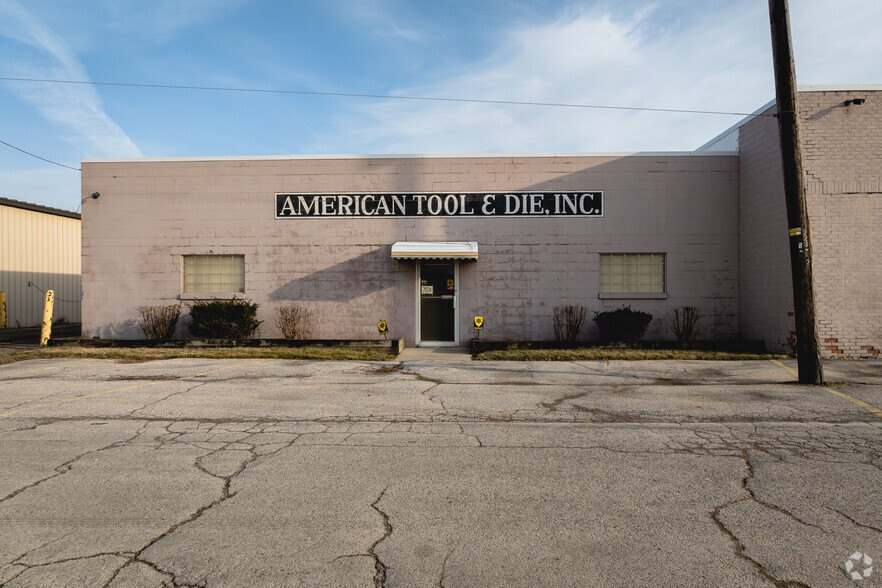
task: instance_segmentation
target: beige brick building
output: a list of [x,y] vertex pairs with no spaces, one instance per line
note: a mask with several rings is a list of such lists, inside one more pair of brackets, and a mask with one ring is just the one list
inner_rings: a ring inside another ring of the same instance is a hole
[[[823,357],[878,357],[882,346],[882,236],[878,233],[882,220],[882,86],[820,87],[800,87],[799,98],[809,220],[812,240],[816,306]],[[740,124],[708,146],[720,145],[729,150],[736,140],[740,156],[740,332],[745,338],[762,339],[773,349],[791,349],[794,327],[787,228],[776,118],[757,117]],[[772,103],[757,112],[774,113],[776,106]]]
[[[298,304],[313,312],[315,338],[377,338],[376,322],[387,320],[391,335],[404,337],[407,345],[463,345],[473,336],[472,317],[485,317],[484,339],[552,339],[553,307],[575,303],[596,312],[626,305],[654,314],[647,338],[671,339],[671,310],[685,306],[698,306],[704,339],[762,338],[771,348],[787,348],[792,326],[787,238],[775,117],[753,116],[698,151],[685,153],[416,156],[348,156],[83,160],[83,335],[138,339],[135,307],[236,296],[260,303],[261,337],[279,337],[273,318],[279,305]],[[872,356],[882,347],[879,238],[869,230],[880,222],[879,130],[882,98],[877,89],[801,92],[821,329],[827,355]],[[590,320],[583,338],[597,335]],[[186,320],[179,325],[178,336],[187,336]],[[844,105],[844,101],[862,97],[865,103]]]

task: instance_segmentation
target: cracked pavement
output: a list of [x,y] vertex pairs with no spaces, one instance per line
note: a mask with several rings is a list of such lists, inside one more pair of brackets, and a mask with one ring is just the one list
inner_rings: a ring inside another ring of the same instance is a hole
[[[882,361],[827,362],[828,389],[796,385],[787,369],[771,362],[482,362],[447,364],[424,361],[382,363],[181,359],[138,363],[89,360],[36,360],[0,366],[0,586],[360,586],[591,585],[852,586],[843,565],[854,551],[882,559],[882,418],[870,409],[882,407]],[[882,569],[858,585],[882,585]]]

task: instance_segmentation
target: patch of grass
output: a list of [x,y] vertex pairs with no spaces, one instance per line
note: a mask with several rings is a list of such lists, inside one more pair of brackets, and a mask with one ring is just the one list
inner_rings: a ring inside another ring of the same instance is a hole
[[290,359],[388,361],[395,358],[394,354],[371,348],[343,347],[280,347],[176,348],[85,348],[84,347],[57,347],[19,352],[0,356],[0,365],[31,359],[62,358],[83,359],[103,359],[127,362],[138,362],[178,358],[239,359]]
[[629,360],[736,360],[781,359],[789,357],[781,354],[693,349],[644,349],[622,348],[582,347],[567,349],[536,349],[526,348],[487,350],[473,354],[474,360],[534,361],[571,361],[586,360],[590,361]]

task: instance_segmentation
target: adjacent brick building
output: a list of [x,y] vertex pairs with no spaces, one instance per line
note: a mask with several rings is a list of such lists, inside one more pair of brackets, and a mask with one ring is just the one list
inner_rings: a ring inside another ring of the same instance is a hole
[[[682,153],[431,156],[348,156],[83,160],[83,329],[86,336],[139,338],[135,308],[215,297],[242,297],[260,303],[261,337],[280,337],[274,321],[277,306],[296,303],[313,312],[313,335],[322,338],[375,338],[377,321],[387,320],[391,335],[404,337],[407,344],[465,344],[472,336],[472,316],[484,316],[483,339],[551,340],[553,308],[571,303],[597,311],[628,305],[654,314],[647,338],[672,339],[671,312],[676,307],[697,306],[704,339],[762,338],[772,348],[788,348],[793,322],[780,158],[775,117],[752,116],[697,152]],[[826,355],[874,356],[882,346],[879,237],[871,231],[881,220],[879,167],[882,97],[877,88],[801,91],[820,324]],[[596,335],[590,320],[584,338]],[[184,320],[177,335],[187,335]],[[760,114],[774,114],[772,104]]]
[[[807,185],[807,202],[812,242],[816,308],[823,357],[878,357],[882,344],[882,237],[878,231],[882,223],[882,86],[828,87],[800,87],[799,97],[803,151]],[[792,349],[794,326],[789,254],[777,120],[768,116],[748,119],[705,147],[712,150],[716,144],[730,150],[736,140],[740,157],[740,333],[746,338],[765,340],[772,349]],[[768,114],[776,112],[773,102],[757,112]]]

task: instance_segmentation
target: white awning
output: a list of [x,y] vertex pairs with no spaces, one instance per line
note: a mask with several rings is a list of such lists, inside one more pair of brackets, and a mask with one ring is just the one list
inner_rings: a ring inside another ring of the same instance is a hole
[[392,247],[391,254],[392,258],[401,259],[454,259],[477,260],[478,256],[478,242],[395,242]]

